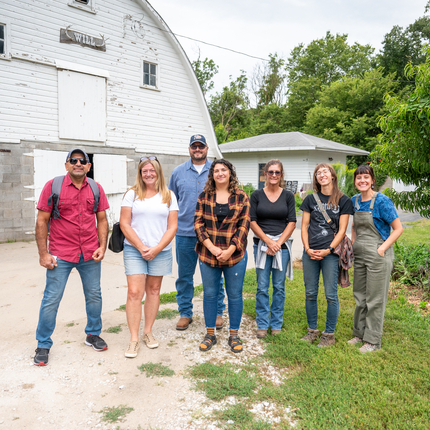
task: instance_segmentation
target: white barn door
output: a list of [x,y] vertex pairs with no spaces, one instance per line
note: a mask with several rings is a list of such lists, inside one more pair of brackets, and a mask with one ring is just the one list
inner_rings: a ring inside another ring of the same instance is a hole
[[102,186],[107,196],[109,202],[110,208],[107,212],[109,223],[111,225],[119,220],[122,198],[124,193],[127,189],[127,157],[122,155],[94,154],[93,158],[94,176],[94,180]]

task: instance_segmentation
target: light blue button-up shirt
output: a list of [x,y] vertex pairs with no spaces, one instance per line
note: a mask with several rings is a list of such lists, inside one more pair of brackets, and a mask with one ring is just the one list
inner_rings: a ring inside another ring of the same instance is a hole
[[203,190],[207,180],[209,171],[212,162],[208,158],[200,174],[196,170],[190,157],[188,161],[176,167],[173,171],[170,179],[168,188],[175,193],[179,207],[177,236],[190,236],[195,237],[194,224],[194,215],[198,197]]

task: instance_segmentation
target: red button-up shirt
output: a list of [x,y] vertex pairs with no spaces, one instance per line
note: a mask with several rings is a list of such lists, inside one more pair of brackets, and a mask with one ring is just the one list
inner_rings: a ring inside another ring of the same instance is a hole
[[[93,211],[94,205],[94,196],[86,177],[80,189],[74,185],[68,173],[67,172],[63,182],[60,197],[59,206],[60,218],[56,219],[51,218],[50,224],[49,241],[49,251],[52,255],[69,262],[78,263],[82,252],[85,261],[90,260],[94,252],[99,246],[96,217]],[[52,179],[46,183],[43,189],[38,202],[37,209],[50,213],[52,212],[52,204],[48,207],[48,199],[51,194]],[[108,200],[101,186],[97,184],[100,191],[100,199],[97,212],[102,212],[109,208]]]

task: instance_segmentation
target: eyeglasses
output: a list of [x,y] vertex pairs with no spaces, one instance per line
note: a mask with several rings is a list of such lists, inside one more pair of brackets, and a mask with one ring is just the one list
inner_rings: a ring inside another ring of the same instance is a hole
[[147,160],[154,160],[158,161],[158,160],[156,156],[143,156],[145,157],[141,157],[140,162]]
[[270,176],[279,176],[281,175],[281,171],[276,171],[271,170],[267,171],[267,174]]
[[200,145],[194,144],[189,147],[193,150],[198,150],[196,149],[203,150],[207,147],[204,145]]
[[87,164],[87,160],[84,158],[69,158],[68,162],[72,165],[76,165],[78,161],[79,161],[81,165],[85,165]]
[[325,175],[327,175],[331,172],[330,171],[329,169],[324,169],[322,170],[321,170],[317,172],[316,172],[315,176],[318,177]]

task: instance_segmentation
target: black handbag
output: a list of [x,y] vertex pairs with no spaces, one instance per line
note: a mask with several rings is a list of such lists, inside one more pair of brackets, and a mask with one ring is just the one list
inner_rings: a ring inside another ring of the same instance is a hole
[[124,245],[124,241],[125,237],[122,231],[121,230],[119,222],[117,222],[113,224],[112,233],[109,240],[108,247],[111,251],[115,253],[119,253],[123,251]]

